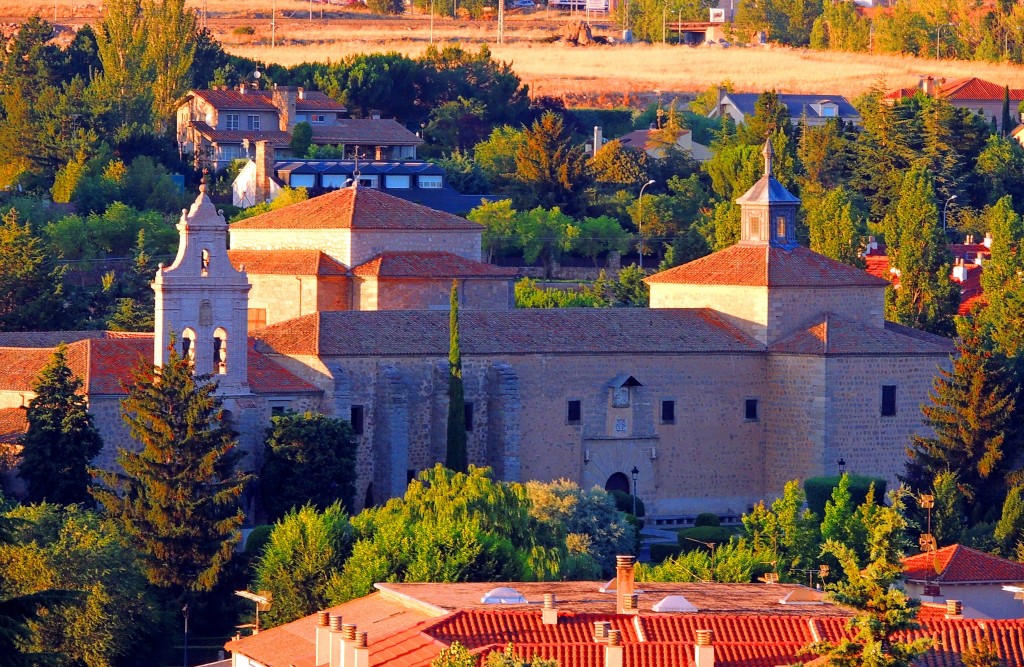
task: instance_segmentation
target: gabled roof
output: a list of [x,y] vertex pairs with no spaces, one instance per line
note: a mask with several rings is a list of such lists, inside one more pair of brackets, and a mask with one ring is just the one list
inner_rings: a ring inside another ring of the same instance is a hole
[[284,172],[292,174],[338,174],[351,176],[357,168],[362,176],[387,174],[430,175],[445,175],[444,169],[434,163],[419,161],[364,161],[328,159],[286,159],[275,162],[274,167],[275,172]]
[[361,277],[394,278],[491,278],[511,278],[517,275],[515,268],[506,268],[472,260],[447,252],[387,252],[376,256],[367,262],[353,268],[351,273]]
[[203,121],[192,121],[191,125],[207,140],[221,144],[240,144],[247,140],[254,145],[257,141],[266,140],[276,147],[287,147],[290,143],[291,137],[290,133],[278,130],[221,130],[213,128]]
[[[939,86],[938,96],[951,100],[964,101],[1000,101],[1004,98],[1005,87],[976,77],[965,77],[945,82]],[[1024,100],[1024,90],[1018,89],[1009,89],[1010,100]]]
[[[801,95],[777,93],[779,101],[787,107],[791,118],[797,118],[805,114],[808,118],[859,118],[860,114],[846,98],[840,95],[823,94],[819,95]],[[745,115],[754,115],[756,102],[760,94],[756,93],[726,93],[725,96]],[[834,103],[837,107],[837,116],[821,116],[813,106],[825,102]]]
[[864,355],[878,356],[949,355],[953,350],[953,343],[947,339],[929,334],[927,339],[917,336],[910,336],[903,333],[906,328],[887,322],[884,328],[870,326],[830,313],[823,313],[808,326],[770,345],[768,350],[773,353],[824,356],[841,356]]
[[483,226],[455,215],[435,210],[371,188],[359,187],[347,187],[231,224],[231,229],[336,229],[414,231],[434,230],[480,232]]
[[[497,311],[464,311],[459,314],[462,329],[461,348],[464,356],[526,354],[661,354],[762,352],[765,348],[709,309],[585,308],[561,309],[513,309]],[[444,311],[397,311],[351,311],[319,312],[272,325],[255,332],[259,350],[283,354],[335,356],[447,356],[449,348],[448,313]]]
[[370,147],[388,145],[407,145],[414,146],[424,143],[422,139],[393,119],[340,119],[336,122],[312,125],[312,143],[322,144],[324,143],[335,144],[356,145]]
[[[256,90],[248,89],[243,93],[236,89],[207,89],[190,91],[190,95],[201,98],[218,110],[232,110],[277,111],[277,107],[273,104],[273,90]],[[296,90],[296,111],[327,111],[344,112],[347,108],[321,91],[303,91],[301,100]]]
[[653,275],[644,280],[649,283],[778,287],[886,287],[888,282],[855,268],[814,252],[804,247],[784,248],[774,246],[737,244],[712,254]]
[[317,276],[346,276],[348,272],[344,265],[319,250],[228,250],[228,256],[236,270],[244,270],[251,275],[294,275]]
[[26,433],[28,425],[26,409],[20,407],[0,409],[0,444],[9,444],[17,442]]
[[934,583],[945,584],[987,584],[1024,583],[1024,564],[1008,560],[961,545],[951,545],[937,550],[931,553],[923,553],[908,557],[903,559],[904,577],[907,581],[923,582],[927,579]]

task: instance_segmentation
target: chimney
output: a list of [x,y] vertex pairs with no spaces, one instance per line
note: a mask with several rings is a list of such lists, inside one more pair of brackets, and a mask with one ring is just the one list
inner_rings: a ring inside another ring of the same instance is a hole
[[946,600],[946,610],[945,619],[963,619],[963,605],[961,600]]
[[993,239],[990,232],[986,232],[985,236],[982,243],[986,248],[991,249]]
[[968,245],[973,245],[974,243],[974,237],[972,234],[968,234],[967,236],[966,234],[965,244]]
[[877,240],[875,236],[869,236],[868,239],[865,250],[865,254],[869,255],[878,250],[878,244]]
[[298,87],[297,90],[297,99],[300,100],[305,100],[306,98],[304,87]]
[[610,630],[608,636],[608,642],[605,648],[605,660],[604,667],[623,667],[623,647],[621,643],[621,632],[618,630]]
[[238,91],[241,95],[246,95],[247,93],[247,89],[248,89],[245,83],[241,83],[243,84],[239,84]]
[[317,623],[315,631],[315,640],[316,650],[315,654],[316,660],[315,665],[321,665],[329,662],[330,630],[330,616],[328,611],[317,611]]
[[354,662],[355,648],[357,633],[357,626],[354,624],[343,624],[341,634],[341,645],[342,649],[341,660],[341,667],[352,667]]
[[274,176],[275,150],[267,140],[258,140],[256,144],[255,157],[256,173],[255,178],[255,203],[259,204],[269,201],[271,197],[270,180]]
[[367,632],[358,632],[356,635],[354,651],[354,660],[353,667],[369,667],[369,657]]
[[594,621],[594,641],[600,643],[607,642],[610,630],[610,623],[606,621]]
[[715,663],[714,648],[712,643],[713,635],[713,631],[709,629],[699,629],[696,633],[696,640],[694,662],[695,667],[714,667]]
[[329,623],[329,656],[328,663],[329,667],[342,667],[343,645],[341,632],[343,624],[341,615],[331,615]]
[[963,284],[967,279],[967,270],[962,259],[960,258],[956,258],[952,273],[952,279]]
[[280,130],[289,133],[293,130],[296,123],[296,104],[297,88],[289,86],[275,86],[272,93],[272,101],[278,112]]
[[637,612],[634,610],[629,610],[630,600],[634,593],[635,561],[635,557],[628,555],[617,555],[616,560],[616,614],[632,614]]
[[921,86],[923,91],[925,95],[930,97],[934,97],[935,93],[935,79],[931,76],[926,76],[922,81]]
[[556,607],[556,599],[554,594],[549,593],[545,593],[544,598],[542,612],[542,623],[545,625],[558,625],[558,611]]
[[602,146],[604,142],[603,141],[603,131],[601,126],[594,126],[593,133],[593,151],[594,157]]

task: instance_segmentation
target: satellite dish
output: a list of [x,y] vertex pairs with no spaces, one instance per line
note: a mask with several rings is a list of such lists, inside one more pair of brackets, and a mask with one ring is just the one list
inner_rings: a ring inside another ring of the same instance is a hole
[[258,80],[259,79],[262,77],[262,73],[258,70],[256,70],[253,75],[254,78]]

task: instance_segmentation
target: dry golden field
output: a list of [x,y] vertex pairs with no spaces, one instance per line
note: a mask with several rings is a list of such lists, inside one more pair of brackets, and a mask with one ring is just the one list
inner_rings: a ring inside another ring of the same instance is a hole
[[[691,47],[657,44],[574,47],[544,42],[567,21],[579,18],[540,9],[527,13],[508,13],[505,44],[497,45],[497,22],[439,19],[433,21],[433,40],[439,44],[458,42],[469,47],[487,42],[498,59],[509,61],[534,94],[592,97],[646,95],[658,90],[665,94],[694,92],[727,79],[740,91],[759,91],[770,88],[793,93],[825,93],[855,96],[883,77],[888,87],[915,85],[923,74],[949,78],[976,76],[1024,89],[1024,68],[1000,64],[925,60],[910,57],[823,52],[773,47]],[[430,44],[430,22],[426,16],[378,17],[332,5],[322,5],[302,0],[189,0],[190,6],[206,10],[208,25],[230,52],[264,61],[290,65],[309,60],[330,61],[355,53],[393,51],[416,56]],[[96,19],[103,5],[97,0],[0,0],[0,17],[7,22],[36,13],[52,19],[55,5],[59,23],[75,26]],[[594,33],[614,37],[618,31],[609,21],[595,22]],[[276,47],[271,48],[271,17],[274,6],[277,10]],[[254,35],[235,35],[232,29],[244,25],[254,28]]]

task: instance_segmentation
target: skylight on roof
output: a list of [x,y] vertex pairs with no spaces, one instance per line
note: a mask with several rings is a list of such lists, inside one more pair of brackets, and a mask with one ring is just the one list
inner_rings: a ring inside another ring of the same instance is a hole
[[699,610],[682,595],[668,595],[660,601],[652,606],[652,610],[656,612],[694,613]]
[[481,599],[481,603],[486,604],[524,604],[528,602],[523,595],[516,589],[508,587],[497,587],[487,592]]

